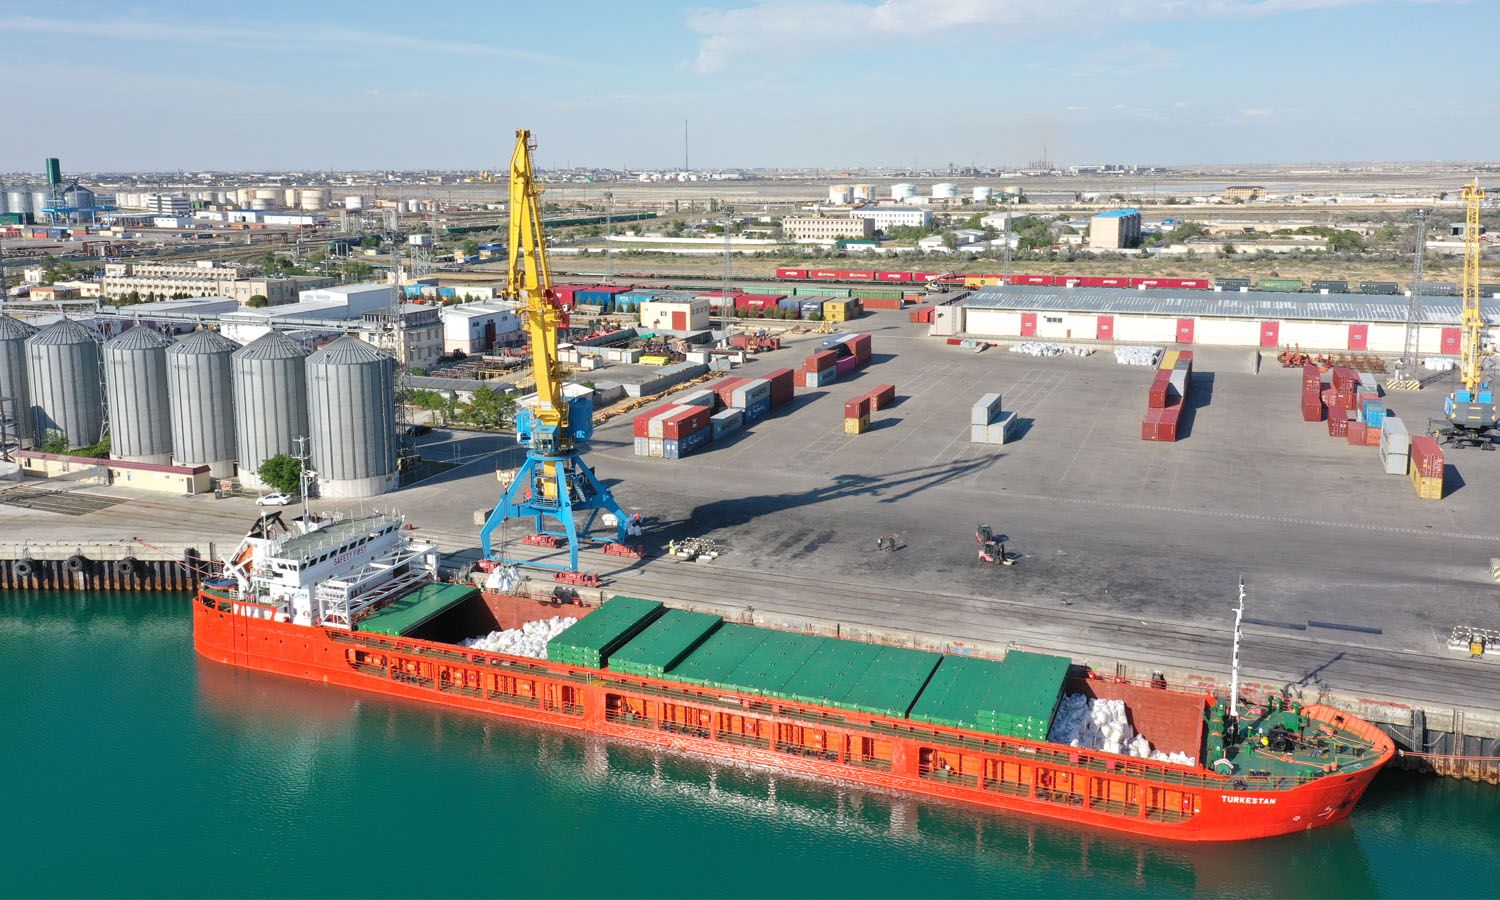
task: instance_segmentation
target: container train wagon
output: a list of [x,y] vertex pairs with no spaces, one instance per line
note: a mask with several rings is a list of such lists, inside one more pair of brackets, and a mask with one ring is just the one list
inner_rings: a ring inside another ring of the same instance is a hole
[[[1299,279],[1266,279],[1253,283],[1250,279],[1222,278],[1218,279],[1141,276],[1091,276],[1024,274],[952,274],[928,272],[818,268],[777,268],[775,278],[780,281],[823,282],[859,284],[905,284],[924,285],[935,280],[956,287],[976,288],[991,285],[1017,285],[1063,287],[1204,290],[1218,289],[1228,291],[1247,289],[1284,292],[1349,293],[1350,283],[1340,280],[1314,280],[1309,284]],[[1396,294],[1401,292],[1396,282],[1359,282],[1359,293],[1376,294]],[[1456,285],[1444,282],[1425,282],[1422,293],[1428,296],[1446,296],[1456,294]],[[1483,284],[1480,291],[1485,296],[1500,296],[1500,284]]]

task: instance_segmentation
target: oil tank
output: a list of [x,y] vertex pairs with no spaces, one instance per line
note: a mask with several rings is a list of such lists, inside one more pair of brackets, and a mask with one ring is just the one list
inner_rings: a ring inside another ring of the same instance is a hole
[[972,198],[975,202],[984,203],[989,201],[993,198],[994,188],[987,186],[974,186],[972,193]]
[[257,475],[259,466],[267,459],[278,454],[294,455],[298,450],[297,437],[309,438],[306,362],[307,352],[299,343],[273,330],[232,354],[232,374],[238,458],[241,484],[253,488],[265,487]]
[[37,332],[35,328],[10,316],[0,315],[0,398],[10,398],[13,402],[0,405],[0,414],[11,420],[4,425],[5,436],[19,440],[22,448],[31,446],[32,422],[28,384],[25,340]]
[[329,207],[331,195],[329,190],[325,188],[308,188],[302,190],[300,194],[300,208],[305,211],[318,211]]
[[914,185],[909,183],[898,183],[891,186],[891,196],[893,200],[899,201],[908,200],[916,194],[916,189]]
[[952,183],[938,183],[933,185],[931,195],[932,199],[954,199],[957,195],[957,187]]
[[167,348],[168,388],[174,462],[187,466],[208,465],[214,478],[229,478],[234,476],[235,445],[233,399],[231,379],[231,355],[240,346],[216,332],[200,330],[191,333]]
[[255,190],[248,188],[239,188],[234,192],[235,202],[240,208],[248,208],[252,200],[255,199]]
[[107,404],[111,438],[111,456],[128,461],[168,465],[171,461],[171,422],[169,410],[166,350],[170,342],[154,329],[137,325],[104,344],[103,353]]
[[299,197],[299,190],[296,188],[287,188],[282,191],[281,201],[284,208],[293,209],[297,208]]
[[317,351],[307,358],[308,402],[313,467],[318,473],[321,496],[328,498],[358,498],[375,496],[397,487],[395,440],[395,359],[353,336],[345,336]]
[[74,447],[93,445],[100,441],[104,420],[101,375],[102,371],[99,339],[95,332],[74,320],[64,319],[34,334],[26,340],[27,373],[31,404],[34,440],[39,444],[52,432],[59,432]]

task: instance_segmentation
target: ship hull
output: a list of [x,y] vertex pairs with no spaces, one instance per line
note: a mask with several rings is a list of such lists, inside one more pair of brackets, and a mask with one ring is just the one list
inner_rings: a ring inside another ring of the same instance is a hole
[[[1394,749],[1386,737],[1364,722],[1340,719],[1340,727],[1366,728],[1382,758],[1357,772],[1323,776],[1280,790],[1235,790],[1235,782],[1202,772],[1061,746],[990,740],[866,716],[712,692],[689,696],[677,686],[539,661],[510,658],[415,640],[391,640],[240,615],[221,599],[202,595],[193,603],[195,648],[206,659],[232,666],[594,734],[605,737],[932,798],[1175,841],[1230,841],[1269,837],[1324,826],[1346,818]],[[1315,719],[1339,714],[1323,706],[1306,710]]]

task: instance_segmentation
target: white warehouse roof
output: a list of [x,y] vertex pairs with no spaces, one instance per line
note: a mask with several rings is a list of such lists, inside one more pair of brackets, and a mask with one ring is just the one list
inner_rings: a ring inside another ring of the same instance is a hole
[[[1191,317],[1247,318],[1266,320],[1330,320],[1356,322],[1406,322],[1408,298],[1382,295],[1340,294],[1310,294],[1286,292],[1232,291],[1102,288],[1060,288],[1040,286],[993,286],[977,289],[960,303],[966,308]],[[1448,296],[1423,298],[1420,320],[1426,324],[1457,325],[1461,320],[1461,299]],[[1500,323],[1500,302],[1482,302],[1482,308],[1487,324]]]

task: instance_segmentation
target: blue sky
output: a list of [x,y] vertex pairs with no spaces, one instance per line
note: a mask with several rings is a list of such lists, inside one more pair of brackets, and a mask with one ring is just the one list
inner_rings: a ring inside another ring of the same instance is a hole
[[[799,0],[795,2],[391,2],[124,3],[87,1],[51,4],[0,0],[0,45],[8,49],[0,170],[34,170],[51,154],[73,170],[468,168],[502,163],[518,126],[537,132],[541,166],[676,167],[683,159],[683,119],[689,120],[693,166],[864,166],[1022,163],[1046,153],[1057,162],[1210,163],[1494,158],[1500,123],[1488,43],[1500,24],[1500,0]],[[1480,81],[1463,98],[1464,53]]]

